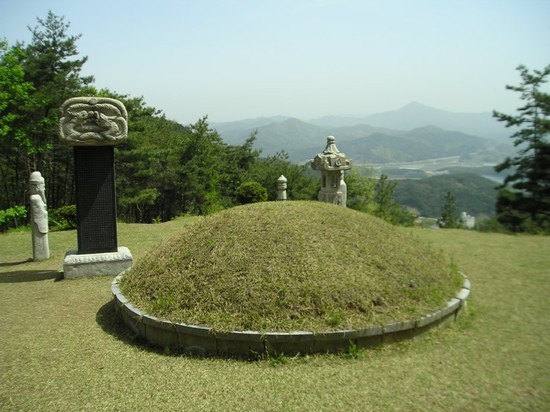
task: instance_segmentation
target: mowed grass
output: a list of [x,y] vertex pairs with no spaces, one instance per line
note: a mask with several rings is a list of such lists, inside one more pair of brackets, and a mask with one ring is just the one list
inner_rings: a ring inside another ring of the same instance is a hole
[[[409,341],[358,353],[353,358],[333,355],[273,359],[251,362],[170,356],[136,343],[113,315],[110,290],[111,278],[101,277],[56,282],[54,274],[61,269],[64,252],[76,246],[75,232],[50,233],[52,259],[46,262],[23,262],[31,256],[30,233],[0,234],[0,410],[12,411],[183,410],[195,411],[228,410],[346,410],[485,411],[550,410],[550,319],[546,310],[550,291],[550,238],[479,233],[459,230],[412,230],[413,234],[450,254],[459,268],[467,273],[473,285],[468,311],[458,323]],[[159,225],[119,225],[119,243],[128,247],[138,259],[158,241],[176,233],[188,220],[183,219]]]

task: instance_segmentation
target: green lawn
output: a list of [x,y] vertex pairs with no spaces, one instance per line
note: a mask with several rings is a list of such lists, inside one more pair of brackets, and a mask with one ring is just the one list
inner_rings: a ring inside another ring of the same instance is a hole
[[[468,274],[473,288],[467,312],[459,323],[406,342],[362,352],[358,358],[328,355],[303,358],[285,358],[251,362],[217,359],[203,359],[169,356],[136,344],[112,314],[109,277],[56,281],[65,251],[76,247],[76,232],[50,233],[51,260],[44,262],[25,262],[31,255],[30,233],[0,234],[0,411],[151,410],[265,410],[354,410],[483,411],[550,410],[550,319],[546,306],[550,292],[550,237],[511,236],[455,230],[408,229],[452,255],[459,268]],[[128,247],[138,259],[159,241],[178,231],[189,220],[181,220],[157,225],[119,225],[119,244]]]

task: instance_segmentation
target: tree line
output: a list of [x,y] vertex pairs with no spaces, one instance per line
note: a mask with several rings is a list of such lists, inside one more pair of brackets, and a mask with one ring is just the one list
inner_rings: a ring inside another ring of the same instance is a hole
[[[266,157],[252,147],[257,133],[252,133],[241,146],[225,144],[218,132],[210,127],[206,116],[193,124],[185,126],[166,118],[161,110],[147,105],[142,97],[132,97],[94,86],[94,77],[81,75],[88,57],[79,57],[77,43],[81,35],[72,35],[68,32],[70,24],[50,11],[45,19],[37,19],[37,26],[30,28],[32,39],[28,45],[19,42],[11,46],[5,41],[0,41],[0,219],[0,229],[8,227],[7,219],[25,218],[28,199],[28,176],[35,170],[40,171],[46,180],[46,195],[51,216],[70,221],[71,207],[75,202],[73,160],[72,148],[60,144],[57,135],[58,109],[67,98],[78,96],[111,97],[121,101],[128,111],[129,134],[126,144],[115,148],[119,218],[127,222],[145,222],[166,221],[182,214],[208,214],[248,201],[243,194],[249,193],[251,181],[266,192],[256,199],[275,200],[277,195],[277,179],[281,174],[288,178],[288,199],[315,199],[319,188],[319,177],[306,165],[291,164],[287,153],[282,152]],[[496,119],[519,129],[512,136],[520,150],[517,157],[506,159],[496,170],[514,169],[501,187],[496,204],[497,222],[512,231],[550,231],[550,167],[548,135],[550,131],[550,96],[539,89],[550,73],[550,67],[532,73],[520,65],[523,84],[507,88],[520,92],[526,103],[515,117],[495,112]],[[411,225],[415,217],[396,202],[394,192],[397,184],[382,176],[379,180],[353,172],[346,177],[348,189],[348,206],[380,217],[395,224]]]
[[94,76],[82,76],[81,71],[88,58],[78,57],[77,42],[80,36],[68,35],[69,25],[64,19],[50,12],[45,19],[37,19],[38,25],[31,29],[33,39],[29,45],[19,43],[11,47],[4,41],[0,42],[0,172],[2,184],[0,192],[0,210],[8,210],[27,203],[28,192],[27,185],[28,177],[32,171],[39,170],[46,179],[48,207],[54,210],[75,203],[72,149],[59,143],[57,136],[58,109],[66,99],[79,95],[111,97],[123,102],[129,114],[129,137],[126,145],[117,148],[115,153],[118,191],[119,215],[124,221],[139,222],[165,221],[183,213],[209,213],[235,204],[237,187],[247,180],[257,181],[266,187],[272,199],[276,193],[276,180],[268,171],[284,174],[294,182],[288,190],[294,199],[308,199],[314,196],[316,182],[313,176],[307,175],[301,166],[290,164],[283,154],[261,159],[260,153],[252,148],[255,135],[250,136],[242,146],[225,145],[218,133],[209,127],[206,117],[189,126],[183,126],[165,117],[159,109],[146,105],[143,99],[121,95],[106,89],[98,89],[93,86]]
[[[275,200],[277,195],[277,178],[282,174],[289,180],[288,199],[315,199],[319,188],[319,177],[306,165],[291,164],[287,153],[282,152],[266,157],[252,147],[257,133],[252,133],[242,145],[227,145],[218,133],[209,126],[207,116],[193,124],[185,126],[166,118],[161,110],[147,105],[142,97],[132,97],[93,86],[94,76],[82,76],[81,72],[88,58],[78,56],[77,42],[81,35],[68,34],[69,23],[50,11],[45,19],[37,18],[38,26],[29,29],[32,33],[32,42],[26,45],[20,42],[10,47],[5,40],[0,43],[0,175],[2,182],[0,193],[0,210],[9,211],[2,216],[23,216],[28,196],[28,176],[35,170],[40,170],[46,181],[48,206],[52,217],[70,221],[71,207],[75,202],[74,177],[72,149],[59,143],[57,135],[58,109],[66,99],[76,96],[97,96],[114,98],[121,101],[127,109],[129,130],[127,143],[115,148],[118,209],[119,218],[127,222],[145,222],[166,221],[182,214],[209,214],[247,201],[239,187],[253,181],[265,190],[267,200]],[[380,187],[371,184],[363,187],[362,200],[355,202],[356,207],[366,209],[365,203],[370,202],[369,210],[377,210],[375,191],[388,192],[388,186]]]

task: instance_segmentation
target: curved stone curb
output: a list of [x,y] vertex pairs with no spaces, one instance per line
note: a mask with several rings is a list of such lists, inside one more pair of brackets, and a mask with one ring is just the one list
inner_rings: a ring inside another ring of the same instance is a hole
[[152,345],[170,349],[176,352],[182,352],[202,356],[221,356],[252,357],[282,354],[288,355],[322,353],[334,353],[347,351],[352,344],[358,347],[369,347],[414,337],[435,327],[441,327],[455,321],[459,315],[466,307],[471,288],[470,282],[464,274],[463,286],[458,292],[455,298],[450,299],[444,306],[435,312],[413,320],[408,320],[361,329],[320,332],[296,331],[288,333],[271,332],[263,333],[253,331],[215,332],[210,328],[180,323],[174,323],[146,314],[132,304],[121,292],[119,286],[122,277],[127,273],[129,269],[116,276],[111,286],[116,311],[121,317],[126,326],[134,333]]

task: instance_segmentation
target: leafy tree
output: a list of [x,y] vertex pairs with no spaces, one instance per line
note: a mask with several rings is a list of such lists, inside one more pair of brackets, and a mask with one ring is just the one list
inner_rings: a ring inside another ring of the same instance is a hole
[[[194,124],[190,125],[190,135],[180,159],[183,169],[181,178],[183,179],[183,195],[185,203],[185,210],[190,213],[207,214],[209,210],[223,208],[223,196],[222,191],[225,165],[225,151],[226,147],[217,131],[211,129],[205,116]],[[205,199],[209,200],[205,204]]]
[[267,189],[257,182],[252,181],[248,181],[241,184],[237,189],[237,200],[242,204],[262,202],[267,200]]
[[[224,150],[223,163],[221,170],[221,178],[219,192],[216,193],[218,200],[222,199],[221,205],[224,207],[229,207],[233,205],[238,195],[236,189],[244,182],[248,179],[248,172],[259,156],[259,151],[252,148],[257,135],[254,131],[245,141],[241,146],[226,145]],[[217,207],[213,202],[213,211],[217,211],[221,207]],[[208,199],[208,203],[211,203],[210,199],[215,194],[211,194]]]
[[535,70],[531,72],[524,66],[518,67],[522,81],[519,86],[505,86],[509,90],[521,93],[521,98],[525,103],[519,108],[517,115],[509,115],[494,111],[493,115],[497,120],[505,123],[506,127],[511,127],[516,130],[511,136],[514,140],[514,145],[520,149],[515,157],[509,157],[495,167],[496,172],[507,170],[511,171],[499,188],[500,189],[496,204],[497,220],[511,230],[517,232],[526,231],[533,232],[542,231],[550,234],[550,143],[548,139],[550,132],[550,94],[540,90],[550,74],[550,64],[542,70]]
[[0,42],[0,179],[2,183],[0,189],[0,209],[8,208],[13,205],[25,203],[24,194],[25,181],[30,172],[30,166],[27,162],[28,154],[32,153],[33,143],[26,128],[28,110],[35,105],[31,97],[34,88],[31,82],[25,81],[25,73],[22,66],[22,61],[25,55],[22,49],[16,46],[9,48],[6,42]]
[[437,222],[439,227],[444,228],[458,228],[461,226],[456,206],[456,201],[454,196],[451,192],[447,192],[445,196],[442,214]]
[[183,189],[181,157],[188,139],[189,132],[188,128],[166,119],[156,108],[147,106],[142,98],[130,98],[104,90],[100,92],[121,101],[127,109],[129,118],[129,126],[128,139],[126,143],[116,148],[117,192],[120,219],[130,222],[150,223],[156,220],[166,221],[182,213],[183,207],[182,193]]
[[57,231],[75,229],[77,228],[77,222],[76,205],[67,205],[61,207],[57,209],[52,209],[48,210],[49,227],[50,231]]
[[368,213],[378,217],[393,224],[408,226],[412,226],[416,217],[395,201],[394,193],[397,183],[390,181],[386,175],[382,174],[379,179],[368,176],[363,176],[353,168],[346,178],[348,198],[347,204],[350,208]]
[[375,215],[393,224],[408,226],[412,226],[416,217],[402,206],[397,203],[394,196],[394,193],[397,183],[389,180],[387,175],[382,174],[375,186],[375,196],[374,200],[376,205]]
[[126,221],[150,223],[157,220],[166,221],[182,213],[209,214],[231,206],[237,203],[237,188],[242,182],[251,164],[255,161],[257,154],[252,148],[253,135],[241,146],[232,146],[224,144],[216,131],[210,128],[206,117],[189,126],[183,126],[164,117],[158,110],[146,106],[142,99],[130,99],[126,96],[110,95],[123,102],[128,110],[130,127],[128,142],[117,148],[117,192],[119,200],[119,216]]
[[2,193],[0,197],[0,207],[6,207],[25,202],[26,182],[28,175],[34,170],[40,170],[45,178],[49,206],[53,208],[74,202],[72,163],[72,150],[58,144],[57,134],[58,118],[58,108],[68,98],[82,93],[93,80],[93,76],[83,77],[79,74],[87,58],[76,59],[77,52],[76,43],[80,36],[72,36],[66,33],[70,25],[50,11],[45,19],[37,19],[38,25],[34,28],[28,28],[32,33],[32,42],[26,46],[22,42],[8,49],[6,42],[0,42],[0,135],[2,139],[0,143],[0,175],[2,179]]
[[0,210],[0,232],[6,231],[9,227],[13,227],[17,228],[27,216],[27,209],[23,206],[15,206],[4,210]]
[[345,181],[347,186],[347,206],[353,209],[372,214],[375,214],[376,210],[375,195],[376,197],[376,179],[370,176],[362,175],[356,168],[352,168],[345,177]]

